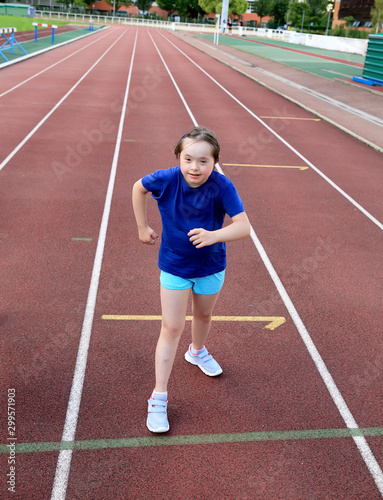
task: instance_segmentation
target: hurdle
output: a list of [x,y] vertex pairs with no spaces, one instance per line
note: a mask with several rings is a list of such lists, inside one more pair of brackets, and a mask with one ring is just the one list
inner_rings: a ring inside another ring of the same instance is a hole
[[38,27],[41,27],[52,28],[52,45],[54,42],[54,31],[57,27],[58,26],[54,25],[39,23],[32,23],[33,26],[35,26],[35,41],[37,41],[38,29]]
[[[15,53],[14,52],[14,44],[16,44],[27,56],[27,53],[23,47],[18,43],[14,35],[17,31],[18,30],[14,27],[11,27],[7,28],[0,28],[0,38],[3,37],[7,40],[0,46],[0,55],[8,62],[9,62],[8,58],[3,54],[2,50],[6,45],[10,45],[11,49],[11,54]],[[9,38],[5,35],[9,33],[10,33],[10,38]]]

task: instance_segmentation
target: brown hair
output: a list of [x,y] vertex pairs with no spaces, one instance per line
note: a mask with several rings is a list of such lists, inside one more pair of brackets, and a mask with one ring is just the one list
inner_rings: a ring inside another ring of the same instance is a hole
[[195,126],[191,131],[186,134],[179,140],[174,149],[174,153],[179,160],[180,155],[184,148],[184,139],[194,139],[195,142],[200,141],[204,141],[210,144],[212,152],[215,162],[217,162],[219,158],[220,148],[217,138],[213,132],[203,127],[199,127]]

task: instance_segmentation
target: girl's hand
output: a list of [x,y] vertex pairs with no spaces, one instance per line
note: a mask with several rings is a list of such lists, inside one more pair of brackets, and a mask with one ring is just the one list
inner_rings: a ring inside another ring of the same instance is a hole
[[139,238],[141,242],[147,245],[154,245],[155,241],[159,239],[159,237],[155,232],[155,231],[148,226],[145,227],[140,229],[139,230]]
[[251,228],[248,218],[245,212],[241,212],[241,213],[231,218],[232,223],[222,228],[212,231],[208,231],[201,228],[196,228],[188,232],[188,235],[190,240],[196,248],[203,248],[201,247],[212,245],[219,242],[227,242],[239,240],[249,235]]
[[189,239],[193,244],[196,248],[200,248],[211,245],[217,242],[217,239],[215,238],[214,231],[208,231],[202,228],[196,228],[188,232]]

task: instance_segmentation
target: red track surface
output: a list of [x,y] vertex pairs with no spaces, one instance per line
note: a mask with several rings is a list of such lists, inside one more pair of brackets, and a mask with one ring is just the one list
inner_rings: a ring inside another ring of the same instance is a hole
[[[224,166],[227,164],[306,167],[305,158],[379,221],[383,221],[382,155],[310,114],[167,33],[153,30],[116,28],[79,41],[1,71],[0,95],[47,67],[80,49],[75,55],[1,97],[0,106],[7,125],[0,138],[1,163],[13,153],[0,172],[2,278],[0,316],[2,351],[1,407],[6,421],[7,388],[16,388],[17,443],[59,442],[62,437],[112,164],[118,161],[90,342],[75,441],[148,437],[145,425],[146,402],[154,383],[153,357],[160,324],[150,321],[106,321],[103,314],[160,315],[157,249],[139,244],[131,207],[131,188],[136,179],[156,169],[175,165],[171,146],[194,125],[157,51],[155,44],[197,122],[215,130],[222,146],[221,167],[236,184],[256,234],[354,418],[361,428],[382,427],[382,230],[313,169]],[[170,437],[303,430],[345,429],[345,424],[251,238],[229,245],[227,280],[214,314],[238,316],[284,316],[287,322],[273,331],[264,329],[264,323],[214,322],[208,346],[225,370],[220,378],[210,379],[184,362],[183,353],[189,342],[189,324],[181,341],[169,389]],[[68,499],[142,498],[291,499],[380,499],[377,485],[352,438],[322,438],[166,446],[166,438],[156,437],[160,446],[74,450],[66,493]],[[17,490],[10,498],[50,498],[59,452],[17,453]],[[94,67],[18,151],[14,150],[97,61]],[[133,52],[134,58],[122,138],[117,136]],[[366,439],[378,463],[383,466],[382,436]],[[160,221],[154,202],[149,207],[151,226],[160,232]],[[175,48],[173,43],[245,106],[247,110]],[[286,141],[273,136],[248,110],[260,117]],[[8,472],[7,453],[0,456],[1,470]],[[7,444],[7,429],[2,427],[2,442]],[[1,496],[7,495],[4,471]],[[82,242],[71,238],[93,238]]]

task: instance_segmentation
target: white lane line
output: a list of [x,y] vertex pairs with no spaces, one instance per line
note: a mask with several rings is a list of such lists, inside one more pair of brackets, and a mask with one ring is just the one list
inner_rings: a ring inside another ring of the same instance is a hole
[[[105,243],[110,211],[116,175],[119,155],[127,104],[137,40],[138,31],[137,29],[134,43],[124,98],[109,181],[94,262],[91,280],[84,317],[76,363],[68,405],[62,437],[62,441],[74,441],[75,437],[84,381],[93,320]],[[62,450],[59,455],[52,492],[51,500],[61,500],[65,499],[72,454],[72,450]]]
[[328,177],[297,150],[253,112],[248,108],[237,98],[232,94],[217,81],[186,54],[161,33],[161,36],[174,47],[211,80],[222,90],[268,130],[279,140],[311,168],[351,203],[375,224],[383,231],[383,224],[365,209]]
[[7,157],[3,161],[0,165],[0,172],[8,163],[20,150],[48,119],[61,105],[71,94],[89,74],[114,46],[120,39],[124,35],[125,31],[112,44],[97,60],[88,70],[59,101],[44,117],[24,138]]
[[[251,237],[288,311],[312,359],[334,402],[348,429],[360,429],[347,405],[332,376],[329,371],[297,311],[269,258],[253,228],[251,228]],[[383,495],[383,473],[365,438],[360,439],[357,435],[352,437],[381,494]]]
[[156,49],[158,54],[161,59],[168,74],[178,93],[180,98],[186,109],[194,125],[194,126],[198,126],[198,124],[188,105],[181,92],[167,65],[151,35],[149,31],[147,30],[148,33]]
[[[272,73],[262,68],[257,67],[256,70],[285,84],[298,89],[323,101],[329,103],[333,106],[343,110],[376,125],[376,126],[383,127],[383,120],[378,117],[372,115],[357,109],[342,102],[325,95],[314,90],[299,84],[291,81],[281,76]],[[323,70],[325,71],[332,72],[329,70]],[[349,75],[342,75],[345,76],[351,76]],[[336,73],[341,75],[341,73]]]
[[102,37],[98,38],[87,45],[72,53],[67,56],[59,61],[42,70],[34,75],[23,81],[6,91],[1,94],[0,93],[0,98],[28,82],[52,68],[70,58],[83,50],[88,48],[92,45],[98,42],[107,36],[108,36],[112,33],[110,32],[105,33]]
[[0,165],[0,172],[8,163],[26,143],[39,129],[48,119],[59,107],[69,96],[86,77],[97,65],[107,54],[120,39],[124,34],[126,29],[115,42],[111,45],[109,47],[101,56],[90,68],[77,82],[64,96],[44,117],[31,131],[14,149],[3,161]]
[[[324,362],[287,292],[252,226],[251,229],[251,237],[259,254],[283,301],[310,355],[338,410],[348,429],[360,429],[348,407],[334,380]],[[364,436],[353,436],[354,441],[381,494],[383,495],[383,473]],[[182,102],[186,102],[182,94],[152,37],[150,36],[161,59],[177,91],[182,98]],[[194,125],[199,125],[187,105],[186,109]],[[223,175],[223,172],[218,163],[217,168]],[[169,42],[182,53],[184,53],[171,42]],[[200,67],[187,56],[186,57],[198,67]],[[206,74],[205,70],[201,70]]]

